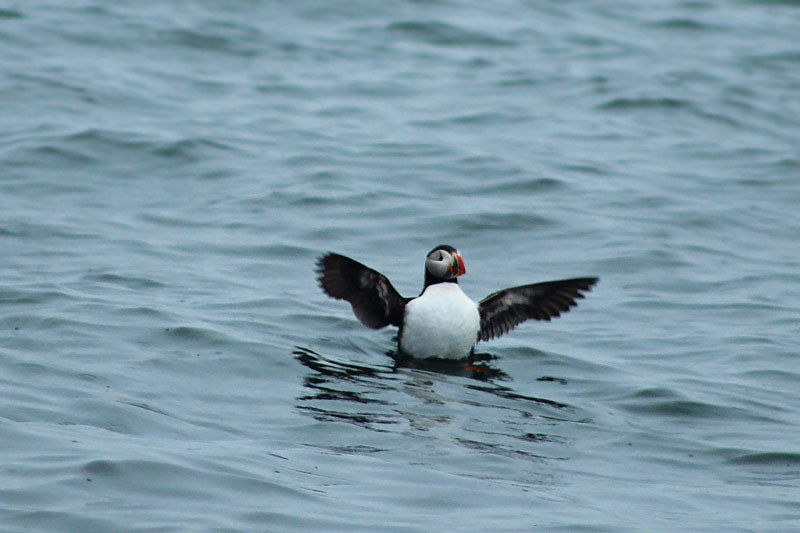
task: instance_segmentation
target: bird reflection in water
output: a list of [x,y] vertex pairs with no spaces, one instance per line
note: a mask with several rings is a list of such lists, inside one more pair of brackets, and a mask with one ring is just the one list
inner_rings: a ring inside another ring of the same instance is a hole
[[392,350],[385,354],[393,359],[395,370],[403,368],[413,369],[440,374],[463,377],[484,381],[500,380],[509,379],[509,375],[494,367],[489,362],[495,357],[487,353],[475,354],[468,360],[436,359],[416,359],[396,350]]
[[397,423],[396,415],[385,408],[389,402],[370,397],[377,392],[395,389],[389,382],[397,379],[392,367],[374,367],[336,360],[328,357],[324,357],[307,348],[297,347],[292,353],[299,362],[314,372],[304,376],[304,385],[311,392],[296,398],[300,402],[296,408],[303,410],[318,420],[341,420],[380,431],[382,425]]
[[369,365],[344,361],[321,355],[307,348],[297,347],[292,353],[298,361],[312,371],[303,378],[307,393],[298,397],[297,407],[319,420],[344,421],[379,431],[389,431],[389,426],[403,422],[410,422],[413,427],[421,428],[450,423],[448,420],[417,420],[419,413],[411,417],[404,407],[405,403],[396,393],[410,394],[427,403],[446,404],[447,400],[437,393],[436,386],[440,380],[436,376],[441,374],[469,378],[481,383],[466,384],[467,388],[504,399],[529,402],[546,409],[562,410],[570,407],[548,399],[522,395],[496,382],[511,380],[507,374],[491,365],[494,357],[489,354],[476,354],[469,362],[431,359],[422,360],[411,358],[395,351],[387,352],[393,361],[392,365]]

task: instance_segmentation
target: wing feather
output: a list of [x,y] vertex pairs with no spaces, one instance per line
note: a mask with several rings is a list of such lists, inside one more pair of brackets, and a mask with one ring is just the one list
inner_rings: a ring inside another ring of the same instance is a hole
[[583,292],[589,291],[599,278],[587,277],[538,283],[505,289],[491,294],[479,303],[481,326],[479,340],[486,341],[504,334],[526,320],[531,319],[548,321],[568,311],[577,304],[578,299],[584,298]]
[[402,321],[405,305],[409,299],[402,297],[384,275],[348,257],[333,253],[328,253],[317,260],[318,282],[323,291],[332,298],[345,300],[350,303],[355,315],[365,326],[376,329],[391,325],[399,326]]

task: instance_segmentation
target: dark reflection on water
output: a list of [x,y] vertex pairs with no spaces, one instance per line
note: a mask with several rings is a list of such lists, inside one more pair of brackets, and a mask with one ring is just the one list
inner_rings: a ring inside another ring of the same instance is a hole
[[[321,355],[308,348],[296,347],[292,354],[305,366],[325,376],[334,377],[353,382],[368,377],[387,377],[397,373],[398,369],[411,369],[440,374],[463,377],[489,382],[495,380],[510,380],[509,375],[487,363],[495,358],[489,353],[476,354],[468,361],[457,361],[442,359],[415,359],[400,352],[392,350],[385,353],[395,362],[392,366],[369,366],[342,361]],[[310,386],[309,380],[316,382],[316,378],[306,377],[306,384]],[[322,377],[319,381],[326,381]]]
[[296,347],[292,354],[305,366],[326,376],[335,376],[348,381],[353,381],[363,377],[374,377],[383,374],[392,374],[394,370],[390,367],[373,367],[347,362],[339,361],[329,357],[325,357],[307,348],[301,347]]
[[495,379],[511,379],[506,373],[492,366],[487,362],[494,359],[493,355],[486,353],[474,354],[469,361],[458,361],[443,359],[416,359],[401,352],[392,350],[386,354],[395,361],[395,369],[404,368],[415,369],[434,373],[471,378],[482,381],[491,381]]
[[[575,408],[566,404],[545,398],[522,394],[496,381],[512,381],[510,376],[489,363],[495,358],[489,354],[476,354],[471,361],[417,360],[394,351],[386,353],[393,360],[391,365],[367,365],[324,356],[308,348],[298,346],[292,353],[297,360],[311,371],[302,379],[307,393],[297,397],[297,408],[318,420],[345,421],[380,431],[388,425],[409,421],[409,413],[399,410],[402,400],[392,401],[392,393],[410,394],[424,398],[425,403],[446,403],[433,390],[437,375],[452,376],[474,380],[463,385],[464,389],[493,396],[510,403],[493,407],[519,411],[527,417],[537,416],[543,419],[575,422],[570,415]],[[492,402],[478,400],[462,400],[466,404],[485,407]]]
[[467,388],[496,395],[503,398],[515,400],[523,400],[560,409],[565,409],[570,407],[569,405],[543,398],[535,397],[518,393],[507,387],[497,386],[489,387],[474,385],[467,385]]
[[388,401],[370,397],[376,393],[387,390],[394,390],[389,381],[396,380],[394,367],[382,366],[374,367],[342,361],[323,356],[307,348],[297,347],[292,353],[297,360],[314,372],[305,376],[304,383],[309,392],[297,398],[298,402],[297,408],[309,414],[318,420],[336,420],[348,422],[380,431],[380,426],[399,422],[396,413],[378,407],[390,405]]

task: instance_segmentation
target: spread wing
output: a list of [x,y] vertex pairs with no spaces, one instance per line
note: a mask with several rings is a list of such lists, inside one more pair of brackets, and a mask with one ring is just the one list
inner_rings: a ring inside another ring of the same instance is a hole
[[354,314],[367,327],[377,329],[390,325],[399,326],[403,318],[405,306],[410,299],[402,297],[385,276],[348,257],[333,253],[328,253],[317,260],[318,282],[323,291],[332,298],[345,300],[351,304]]
[[479,340],[486,341],[504,334],[526,320],[532,319],[549,321],[553,317],[557,317],[577,304],[576,300],[584,297],[581,291],[588,291],[599,279],[594,277],[587,277],[538,283],[505,289],[491,294],[479,303],[481,325]]

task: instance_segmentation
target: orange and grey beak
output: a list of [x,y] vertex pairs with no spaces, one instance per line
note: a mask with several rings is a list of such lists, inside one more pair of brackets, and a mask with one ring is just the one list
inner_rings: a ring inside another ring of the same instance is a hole
[[457,253],[453,253],[453,260],[451,264],[448,268],[448,271],[455,272],[454,277],[458,277],[466,273],[466,269],[464,261],[462,257]]

